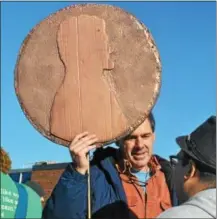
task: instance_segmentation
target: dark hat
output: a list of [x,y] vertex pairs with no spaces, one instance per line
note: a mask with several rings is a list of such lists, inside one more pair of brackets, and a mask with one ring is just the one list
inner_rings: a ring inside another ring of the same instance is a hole
[[186,136],[181,136],[176,139],[177,144],[181,147],[181,149],[191,157],[200,163],[203,164],[208,167],[215,172],[216,170],[216,116],[211,116],[203,123],[193,131],[190,135]]

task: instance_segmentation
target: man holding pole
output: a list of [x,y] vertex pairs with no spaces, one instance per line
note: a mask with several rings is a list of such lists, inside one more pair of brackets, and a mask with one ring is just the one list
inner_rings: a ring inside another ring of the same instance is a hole
[[[153,108],[160,93],[161,81],[161,62],[159,53],[153,38],[147,27],[134,16],[120,8],[111,5],[88,4],[68,7],[48,17],[30,33],[22,48],[16,68],[16,92],[22,107],[27,117],[41,133],[54,142],[69,147],[73,162],[66,169],[60,178],[44,209],[43,217],[48,219],[91,218],[154,218],[174,204],[174,196],[173,183],[170,163],[158,156],[153,155],[153,146],[155,138],[155,121],[153,115],[149,113]],[[98,141],[105,145],[118,139],[119,149],[99,147]],[[88,154],[92,150],[97,149],[90,164]],[[30,56],[35,58],[29,60]]]
[[[158,156],[153,155],[153,146],[155,138],[155,121],[152,113],[136,130],[118,142],[119,149],[110,148],[102,149],[97,149],[91,162],[90,172],[91,184],[91,206],[93,218],[154,218],[174,204],[175,200],[173,187],[171,169],[170,163]],[[69,164],[56,186],[44,209],[43,218],[86,218],[88,206],[87,203],[88,196],[87,185],[87,176],[89,161],[86,154],[91,150],[96,148],[97,136],[84,132],[75,137],[70,146],[70,152],[73,159],[73,163]]]

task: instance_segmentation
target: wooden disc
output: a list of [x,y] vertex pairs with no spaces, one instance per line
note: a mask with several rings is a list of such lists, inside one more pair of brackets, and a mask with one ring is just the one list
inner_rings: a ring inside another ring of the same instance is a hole
[[16,93],[24,113],[37,130],[49,139],[59,144],[67,146],[76,134],[86,131],[96,134],[101,143],[110,143],[127,134],[143,122],[156,102],[160,90],[161,78],[161,65],[158,51],[151,35],[147,28],[133,16],[119,8],[107,5],[91,4],[82,4],[65,8],[51,15],[40,23],[32,30],[24,41],[19,54],[15,74],[15,85]]

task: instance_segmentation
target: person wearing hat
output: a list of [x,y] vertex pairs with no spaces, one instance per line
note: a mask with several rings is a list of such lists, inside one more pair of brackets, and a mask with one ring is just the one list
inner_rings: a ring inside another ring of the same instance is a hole
[[174,167],[175,188],[180,204],[178,207],[174,207],[167,210],[158,216],[158,218],[216,218],[216,116],[211,116],[194,131],[190,135],[178,137],[176,140],[181,149],[177,156],[169,156]]

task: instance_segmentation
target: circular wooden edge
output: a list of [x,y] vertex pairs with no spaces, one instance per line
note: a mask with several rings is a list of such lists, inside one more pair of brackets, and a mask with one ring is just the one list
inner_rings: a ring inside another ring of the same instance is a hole
[[14,73],[14,82],[15,92],[19,103],[26,117],[36,130],[46,138],[54,143],[67,147],[72,143],[60,138],[56,137],[47,131],[33,118],[30,115],[26,109],[21,98],[20,99],[19,92],[17,87],[18,79],[18,67],[22,52],[27,44],[29,39],[34,32],[41,24],[41,23],[62,12],[63,11],[78,7],[85,7],[90,5],[100,7],[111,7],[124,13],[130,16],[141,24],[147,39],[149,38],[149,43],[150,49],[153,53],[155,57],[157,66],[156,75],[156,81],[153,95],[146,112],[144,112],[144,115],[139,117],[136,122],[119,136],[118,137],[105,142],[99,142],[105,145],[111,144],[121,139],[129,134],[145,121],[151,111],[156,103],[160,93],[161,85],[161,73],[162,69],[160,57],[157,47],[150,32],[147,27],[132,14],[118,7],[112,5],[102,4],[94,4],[87,3],[83,4],[77,4],[65,7],[51,14],[44,19],[32,28],[21,44],[21,47],[19,51],[17,60]]

